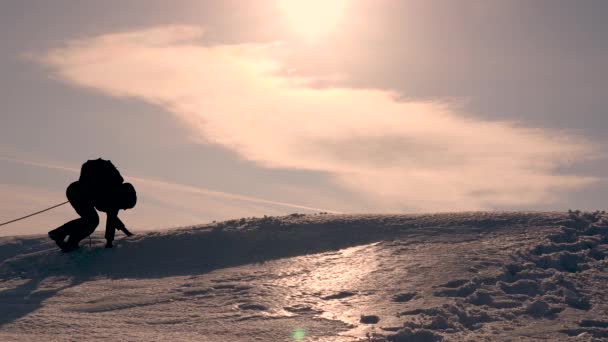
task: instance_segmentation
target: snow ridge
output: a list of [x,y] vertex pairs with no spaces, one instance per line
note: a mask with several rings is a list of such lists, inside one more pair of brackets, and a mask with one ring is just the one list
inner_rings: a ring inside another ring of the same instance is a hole
[[[456,298],[455,302],[437,307],[404,311],[399,314],[408,318],[400,331],[392,335],[377,334],[371,340],[376,341],[441,341],[445,338],[458,338],[468,331],[479,330],[485,323],[498,321],[507,322],[525,318],[538,319],[545,318],[552,319],[568,308],[576,310],[589,311],[592,307],[591,298],[598,298],[597,293],[604,286],[606,278],[605,271],[608,266],[605,259],[608,249],[608,218],[604,212],[584,213],[571,211],[558,232],[549,235],[540,243],[532,247],[516,251],[511,257],[511,261],[503,266],[503,271],[494,276],[477,276],[467,279],[456,279],[440,285],[434,293],[435,296]],[[571,336],[608,339],[608,320],[601,319],[595,320],[584,319],[579,321],[578,327],[562,329],[561,333]]]
[[[98,235],[74,253],[63,254],[44,236],[0,238],[0,341],[40,340],[69,341],[85,334],[92,338],[115,340],[119,331],[122,340],[133,341],[163,340],[238,341],[293,341],[294,336],[305,336],[303,340],[340,341],[543,340],[608,340],[608,292],[607,288],[608,218],[604,213],[519,213],[473,213],[410,215],[292,215],[281,217],[247,218],[167,231],[144,233],[117,241],[115,250],[104,250],[102,236]],[[65,335],[68,326],[73,335]]]

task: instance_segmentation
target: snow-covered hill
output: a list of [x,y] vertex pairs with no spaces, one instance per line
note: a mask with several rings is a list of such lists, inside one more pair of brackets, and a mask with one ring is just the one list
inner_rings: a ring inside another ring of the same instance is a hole
[[75,253],[63,254],[44,236],[0,238],[0,341],[107,339],[125,341],[354,341],[358,340],[401,341],[548,339],[608,340],[608,263],[604,258],[608,250],[608,218],[601,213],[464,213],[452,214],[383,216],[379,215],[292,215],[283,217],[249,218],[161,232],[144,233],[118,241],[116,249],[104,250],[102,237],[96,236]]

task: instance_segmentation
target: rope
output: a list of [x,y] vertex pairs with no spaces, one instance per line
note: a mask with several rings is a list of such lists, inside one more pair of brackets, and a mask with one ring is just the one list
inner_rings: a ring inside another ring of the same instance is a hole
[[8,225],[8,224],[22,220],[39,214],[50,210],[55,208],[66,204],[70,202],[68,201],[61,203],[45,209],[16,219],[2,223],[0,223],[0,226]]

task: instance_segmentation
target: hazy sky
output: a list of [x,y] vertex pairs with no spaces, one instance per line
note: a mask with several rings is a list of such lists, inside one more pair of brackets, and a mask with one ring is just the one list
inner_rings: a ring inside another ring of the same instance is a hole
[[[396,1],[385,0],[145,1],[45,1],[11,0],[0,3],[0,222],[64,201],[66,185],[77,179],[81,163],[99,157],[112,160],[139,191],[139,206],[121,215],[133,230],[181,226],[231,218],[318,211],[398,213],[472,210],[562,210],[570,208],[601,209],[608,198],[606,146],[608,79],[608,2],[554,0]],[[43,233],[76,216],[71,207],[65,207],[14,225],[0,228],[0,235]]]

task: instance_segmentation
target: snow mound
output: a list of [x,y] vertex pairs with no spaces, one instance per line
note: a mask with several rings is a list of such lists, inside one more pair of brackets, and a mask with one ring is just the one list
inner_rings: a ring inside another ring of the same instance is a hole
[[443,341],[443,337],[429,330],[424,329],[420,329],[414,330],[406,328],[396,334],[389,337],[387,341],[396,342],[434,342]]
[[292,215],[281,217],[247,218],[173,230],[140,234],[117,241],[115,249],[105,250],[102,236],[96,235],[76,252],[64,254],[44,236],[0,238],[0,340],[70,340],[61,327],[73,326],[77,333],[111,340],[119,330],[128,341],[171,340],[249,341],[253,335],[259,341],[292,341],[296,335],[306,340],[373,341],[532,340],[542,338],[562,340],[572,337],[587,340],[608,339],[608,294],[604,283],[608,282],[608,217],[603,213],[475,213],[412,215]]
[[[408,336],[403,341],[409,341],[414,331],[441,333],[445,337],[462,332],[472,331],[482,328],[485,323],[499,321],[511,322],[526,317],[533,319],[554,318],[566,309],[588,311],[592,309],[593,303],[589,295],[599,284],[592,281],[604,272],[607,265],[604,261],[608,248],[608,219],[604,212],[586,213],[577,212],[569,212],[568,218],[560,222],[559,232],[547,234],[545,240],[530,248],[514,251],[511,256],[511,262],[502,266],[502,271],[494,276],[484,277],[474,276],[467,279],[454,279],[438,286],[433,295],[441,297],[454,297],[454,303],[432,308],[403,311],[399,315],[413,318],[404,323],[403,329],[394,335],[382,336],[376,335],[376,341],[390,341],[401,340],[402,336]],[[587,320],[579,321],[579,327],[560,331],[569,336],[578,336],[584,334],[597,338],[608,338],[608,322],[601,320]]]
[[296,214],[280,217],[246,218],[161,232],[144,233],[117,241],[114,250],[104,250],[102,235],[94,235],[90,247],[87,240],[82,241],[80,250],[67,254],[59,253],[57,247],[45,237],[19,238],[0,238],[0,276],[7,278],[17,275],[24,277],[66,276],[91,277],[102,276],[114,278],[155,278],[167,276],[199,274],[220,268],[334,250],[398,237],[405,232],[410,233],[420,232],[424,236],[429,231],[440,230],[445,234],[461,234],[459,227],[472,226],[479,230],[488,231],[516,225],[541,224],[555,221],[560,215],[541,215],[530,213],[463,213],[458,214],[402,215],[310,215]]

